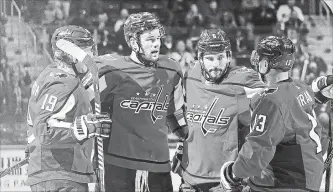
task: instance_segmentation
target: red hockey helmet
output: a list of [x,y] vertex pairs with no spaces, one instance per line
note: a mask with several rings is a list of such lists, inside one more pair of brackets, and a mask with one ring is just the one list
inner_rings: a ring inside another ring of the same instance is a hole
[[258,43],[255,51],[252,56],[251,61],[254,66],[258,72],[259,68],[259,63],[262,62],[266,62],[268,63],[268,67],[267,74],[269,70],[270,69],[280,69],[283,71],[287,71],[291,69],[293,65],[295,58],[294,54],[295,52],[295,47],[292,41],[289,39],[285,37],[270,36],[263,39]]
[[127,19],[124,24],[124,33],[125,39],[129,47],[131,47],[130,43],[130,39],[131,37],[135,38],[137,42],[140,35],[141,34],[146,31],[155,29],[159,29],[161,37],[162,39],[165,35],[165,33],[164,29],[159,20],[154,14],[147,12],[141,12],[139,13],[131,14]]
[[197,46],[199,52],[202,53],[210,52],[217,53],[225,51],[229,52],[231,55],[231,48],[230,41],[225,32],[222,30],[218,28],[219,29],[211,29],[205,30],[201,33]]
[[56,42],[61,39],[64,39],[69,41],[81,48],[86,48],[91,47],[94,55],[97,55],[97,48],[93,38],[90,32],[86,29],[82,27],[73,25],[67,25],[56,29],[51,38],[51,43],[54,54],[55,59],[63,60],[64,61],[68,61],[68,58],[71,57],[62,51],[56,46]]

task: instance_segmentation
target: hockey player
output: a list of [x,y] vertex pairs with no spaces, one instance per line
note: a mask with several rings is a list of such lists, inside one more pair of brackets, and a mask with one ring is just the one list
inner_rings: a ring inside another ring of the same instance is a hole
[[314,111],[315,100],[313,92],[310,87],[299,81],[290,78],[288,72],[293,67],[295,49],[293,43],[288,38],[271,36],[260,41],[252,55],[251,59],[257,70],[264,78],[270,87],[255,95],[251,100],[250,107],[252,112],[251,121],[251,130],[236,160],[227,162],[221,167],[221,183],[226,191],[234,191],[240,184],[241,179],[249,177],[248,185],[252,191],[272,191],[276,192],[285,191],[319,191],[323,173],[323,155],[327,149],[322,144],[322,133],[323,129],[317,121]]
[[56,43],[59,39],[65,39],[72,42],[83,49],[92,56],[95,52],[96,48],[90,32],[81,27],[75,26],[64,26],[56,30],[52,36],[51,42],[54,55],[54,64],[46,67],[36,80],[33,85],[28,107],[27,121],[28,125],[28,145],[30,156],[28,168],[28,176],[26,184],[30,186],[32,191],[77,191],[88,192],[88,183],[95,182],[95,176],[92,164],[92,148],[94,140],[90,138],[97,136],[108,137],[110,132],[111,121],[107,115],[95,115],[91,113],[91,105],[85,89],[79,77],[86,78],[90,76],[86,66],[57,48]]
[[[210,29],[202,32],[198,44],[198,60],[192,69],[189,70],[188,75],[185,79],[187,110],[186,116],[189,129],[189,134],[184,143],[183,157],[181,154],[176,154],[173,160],[173,171],[178,173],[184,181],[179,190],[185,192],[200,192],[217,191],[220,183],[220,169],[223,163],[236,159],[238,152],[249,129],[250,122],[249,99],[253,94],[267,86],[259,79],[259,75],[254,70],[242,67],[234,67],[230,66],[231,56],[231,51],[230,42],[225,33],[220,29]],[[177,165],[181,162],[181,166]]]
[[171,178],[168,142],[168,129],[166,122],[172,131],[181,138],[186,138],[187,129],[183,113],[184,99],[182,83],[182,74],[178,63],[164,56],[159,55],[161,40],[164,35],[164,30],[156,16],[147,12],[141,12],[130,15],[124,24],[124,31],[125,39],[132,51],[131,56],[102,56],[96,61],[101,65],[100,74],[101,110],[111,114],[112,123],[112,137],[105,144],[105,171],[106,191],[133,191],[168,192],[173,191]]

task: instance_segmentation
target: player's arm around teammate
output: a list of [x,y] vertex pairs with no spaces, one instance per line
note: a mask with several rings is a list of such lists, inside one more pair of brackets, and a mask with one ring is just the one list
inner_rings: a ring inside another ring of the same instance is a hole
[[88,191],[88,183],[95,182],[95,174],[93,170],[91,156],[93,141],[91,138],[97,136],[108,137],[110,132],[111,124],[110,118],[104,115],[95,115],[91,113],[90,101],[86,95],[87,93],[79,77],[79,73],[87,74],[87,67],[62,51],[56,46],[56,42],[60,39],[68,40],[80,47],[87,50],[91,55],[95,46],[90,32],[81,27],[75,26],[65,26],[56,30],[53,35],[51,40],[55,63],[45,68],[33,84],[32,92],[29,101],[27,118],[28,130],[28,147],[30,155],[28,170],[28,177],[26,184],[30,186],[32,191],[54,191],[74,189],[78,191]]
[[203,31],[198,42],[198,59],[193,67],[189,70],[184,82],[186,89],[187,115],[187,121],[189,129],[189,134],[188,139],[179,142],[173,159],[172,170],[177,173],[182,177],[182,182],[179,191],[200,191],[204,192],[213,191],[224,191],[219,185],[220,169],[224,162],[236,159],[239,147],[242,145],[245,136],[249,129],[250,121],[249,99],[257,92],[267,86],[260,79],[258,74],[254,70],[242,67],[232,66],[230,64],[232,57],[230,42],[225,32],[220,29],[211,29]]
[[317,120],[314,112],[315,100],[313,92],[310,87],[299,81],[290,78],[288,72],[292,67],[294,60],[294,45],[288,38],[271,36],[260,41],[255,50],[251,58],[257,70],[270,86],[251,100],[252,117],[251,118],[251,133],[249,133],[236,161],[230,161],[224,164],[221,169],[221,184],[226,191],[235,191],[240,184],[242,178],[250,177],[248,183],[251,191],[270,191],[274,192],[291,191],[318,191],[322,180],[323,164],[323,150],[321,142],[321,138],[323,129]]

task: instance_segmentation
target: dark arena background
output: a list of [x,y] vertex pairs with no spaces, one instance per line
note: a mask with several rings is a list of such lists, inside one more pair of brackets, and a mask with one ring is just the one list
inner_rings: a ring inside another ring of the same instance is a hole
[[[182,69],[187,70],[190,61],[196,58],[196,42],[203,29],[220,27],[227,33],[231,41],[233,56],[232,65],[251,67],[249,58],[254,46],[262,37],[270,35],[285,35],[292,39],[297,48],[296,61],[291,74],[293,78],[300,79],[308,84],[316,77],[327,74],[332,74],[333,62],[333,23],[332,12],[333,0],[296,0],[296,4],[302,11],[302,15],[297,15],[285,21],[281,13],[281,5],[287,4],[287,0],[136,0],[6,0],[0,0],[0,144],[0,171],[17,163],[24,159],[24,148],[27,142],[26,133],[26,117],[28,101],[32,83],[45,67],[54,61],[50,44],[50,37],[57,27],[69,24],[83,26],[92,32],[97,43],[99,54],[129,54],[130,50],[125,41],[123,33],[123,24],[129,14],[141,11],[152,12],[159,16],[166,31],[166,36],[161,47],[161,52],[178,61],[181,65]],[[0,191],[29,191],[29,187],[24,185],[27,171],[25,166],[0,179]],[[331,108],[327,105],[318,105],[316,109],[317,118],[323,126],[329,127]],[[264,1],[269,3],[274,11],[271,17],[262,19],[258,11]],[[175,138],[171,133],[169,136],[170,156],[174,155]],[[174,191],[178,191],[180,178],[173,174]],[[327,180],[326,184],[330,183],[333,189],[333,177]],[[320,190],[325,191],[325,176]]]

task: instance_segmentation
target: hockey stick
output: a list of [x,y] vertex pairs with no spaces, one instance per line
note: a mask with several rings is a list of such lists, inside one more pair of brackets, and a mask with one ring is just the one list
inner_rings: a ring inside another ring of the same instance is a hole
[[[101,105],[99,87],[98,69],[95,62],[93,61],[91,57],[80,48],[74,44],[68,41],[61,39],[59,40],[58,40],[56,44],[58,48],[77,59],[78,59],[79,62],[83,62],[88,68],[92,74],[95,99],[95,114],[100,114],[101,112]],[[93,161],[99,166],[96,166],[97,183],[96,190],[96,191],[105,192],[105,187],[104,174],[105,176],[104,164],[103,141],[101,137],[96,137],[95,152],[95,156],[97,151],[97,160]]]
[[333,113],[333,101],[330,101],[330,108],[329,117],[330,115],[329,122],[329,136],[330,140],[327,152],[327,157],[324,164],[324,173],[326,170],[325,187],[325,192],[328,192],[333,189],[332,188],[330,180],[331,180],[331,175],[332,169],[331,167],[333,155],[332,147],[333,148],[332,140],[333,136],[332,138],[333,133],[332,132],[333,127],[332,123]]
[[23,166],[29,162],[29,158],[28,157],[18,163],[0,172],[0,178],[1,178],[7,175],[13,171],[17,169],[18,169]]
[[306,80],[305,79],[306,74],[309,63],[310,63],[309,58],[309,53],[305,51],[302,45],[300,45],[300,48],[303,53],[304,53],[305,57],[304,64],[302,69],[301,78],[300,77],[301,81],[302,81]]

